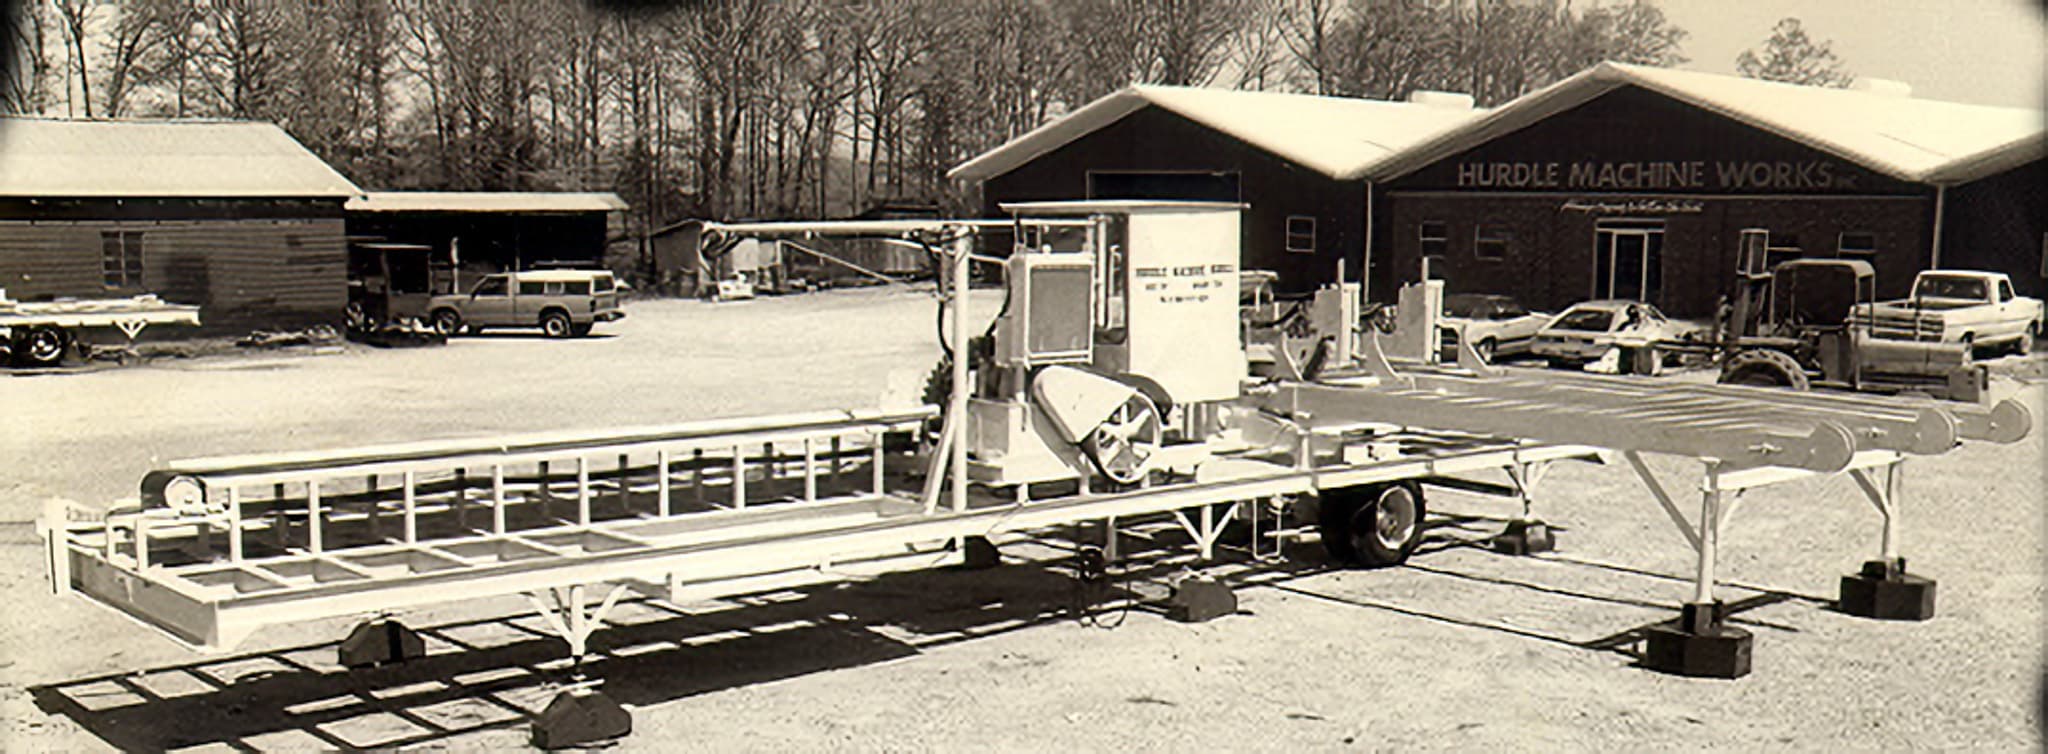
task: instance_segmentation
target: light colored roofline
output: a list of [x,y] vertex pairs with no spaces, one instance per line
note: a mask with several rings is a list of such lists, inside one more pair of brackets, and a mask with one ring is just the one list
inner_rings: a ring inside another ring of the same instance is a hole
[[1937,185],[1960,185],[1998,174],[2048,157],[2048,136],[2038,133],[2033,136],[1989,148],[1957,159],[1927,174],[1924,180]]
[[72,119],[0,115],[0,196],[54,199],[297,199],[342,200],[362,195],[362,190],[273,122],[228,119]]
[[1353,180],[1373,172],[1381,162],[1416,139],[1477,115],[1468,97],[1449,95],[1422,101],[1405,102],[1272,92],[1147,85],[1134,85],[1099,98],[1085,106],[958,165],[947,173],[949,180],[984,181],[1009,172],[1148,107],[1156,107],[1220,133],[1279,159],[1337,180]]
[[609,192],[450,192],[428,191],[377,191],[349,201],[346,206],[347,211],[366,213],[407,212],[506,213],[577,213],[623,211],[629,207],[617,194]]
[[1152,103],[1141,95],[1136,87],[1127,87],[1095,100],[1083,107],[1016,137],[949,170],[946,175],[947,179],[963,181],[983,180],[1001,175],[1058,149],[1085,135],[1101,129]]
[[[1381,162],[1379,180],[1400,178],[1449,157],[1538,122],[1624,86],[1636,86],[1851,161],[1875,171],[1909,182],[1926,182],[1974,156],[1942,161],[1932,168],[1912,169],[1864,150],[1838,142],[1825,135],[1792,126],[1761,113],[1722,102],[1664,79],[1675,76],[1735,79],[1728,76],[1677,71],[1606,61],[1500,106],[1482,116],[1417,143]],[[1742,80],[1745,86],[1781,88],[1870,97],[1896,96],[1836,90],[1767,81]],[[2003,157],[2010,144],[1991,147],[1982,151]],[[2015,143],[2039,140],[2038,130],[2031,136]]]

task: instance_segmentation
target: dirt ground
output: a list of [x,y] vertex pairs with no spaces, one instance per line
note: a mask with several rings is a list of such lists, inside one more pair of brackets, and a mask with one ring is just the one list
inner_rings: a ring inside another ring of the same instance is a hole
[[[1500,501],[1432,492],[1429,540],[1406,568],[1338,571],[1309,549],[1280,564],[1232,557],[1212,570],[1240,585],[1241,614],[1202,624],[1177,624],[1119,592],[1090,595],[1066,576],[1056,532],[1002,542],[1008,565],[991,571],[939,570],[688,605],[629,602],[594,640],[607,691],[634,710],[636,731],[619,746],[629,750],[1039,750],[1914,749],[2039,750],[2042,744],[2044,497],[2041,358],[2000,366],[2036,414],[2036,434],[2016,446],[1980,444],[1908,464],[1903,548],[1913,571],[1940,579],[1937,618],[1925,623],[1868,622],[1833,610],[1837,579],[1877,552],[1878,518],[1847,478],[1806,480],[1751,493],[1724,533],[1721,593],[1755,637],[1755,673],[1737,681],[1683,679],[1635,668],[1636,634],[1690,597],[1691,550],[1625,467],[1565,463],[1540,488],[1539,512],[1561,530],[1558,553],[1514,559],[1473,546],[1514,510]],[[0,750],[471,749],[525,746],[525,718],[548,703],[562,650],[518,600],[485,600],[401,615],[428,636],[433,656],[398,668],[350,675],[333,666],[333,645],[349,624],[332,620],[264,631],[225,656],[202,656],[100,606],[49,594],[32,519],[51,496],[101,504],[129,494],[151,464],[180,458],[545,429],[588,428],[877,404],[884,393],[910,397],[934,358],[933,305],[928,295],[867,289],[728,304],[642,300],[594,339],[560,343],[518,333],[457,339],[442,349],[229,355],[70,375],[0,378],[8,429],[0,438],[0,639]],[[1127,539],[1135,554],[1119,580],[1132,596],[1156,602],[1188,561],[1177,534],[1148,528]],[[1675,490],[1696,483],[1698,468],[1669,460],[1655,464]]]

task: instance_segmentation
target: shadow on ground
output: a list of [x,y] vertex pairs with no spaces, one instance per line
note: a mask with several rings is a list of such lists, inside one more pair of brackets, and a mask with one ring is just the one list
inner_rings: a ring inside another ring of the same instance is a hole
[[[624,601],[592,641],[586,669],[615,701],[638,708],[706,693],[917,655],[927,649],[1069,619],[1112,628],[1132,613],[1162,613],[1171,578],[1192,566],[1185,536],[1174,529],[1155,527],[1123,539],[1125,561],[1102,582],[1078,581],[1065,554],[1077,549],[1070,539],[1044,535],[1005,549],[1010,563],[987,571],[950,568],[894,574],[870,580],[751,594],[685,608],[651,600]],[[524,725],[571,676],[563,645],[535,615],[517,615],[416,627],[428,642],[429,656],[392,667],[350,671],[335,665],[335,643],[290,647],[140,671],[63,681],[30,689],[40,710],[69,718],[110,745],[133,752],[211,745],[249,751],[288,748],[366,749],[418,746],[475,732]],[[1289,584],[1333,568],[1319,552],[1302,550],[1288,560],[1252,559],[1239,549],[1209,571],[1240,587],[1265,587],[1334,602],[1628,658],[1646,625],[1587,641],[1450,616],[1392,602],[1327,594]],[[1485,531],[1490,519],[1433,516],[1422,553],[1485,545],[1472,534]],[[1523,581],[1459,572],[1421,556],[1408,567],[1438,577],[1483,581],[1509,589],[1604,602],[1615,599]],[[1772,592],[1729,606],[1736,612],[1805,596]],[[1634,571],[1657,579],[1683,577]],[[1018,561],[1022,549],[1041,554]],[[1564,560],[1591,568],[1614,567]]]

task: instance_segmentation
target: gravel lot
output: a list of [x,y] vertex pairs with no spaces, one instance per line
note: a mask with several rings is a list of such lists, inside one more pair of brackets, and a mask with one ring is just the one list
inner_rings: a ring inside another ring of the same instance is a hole
[[[1471,546],[1513,510],[1502,502],[1434,493],[1431,538],[1407,568],[1333,571],[1311,551],[1285,564],[1228,563],[1217,571],[1242,582],[1240,615],[1194,626],[1169,622],[1147,605],[1075,619],[1076,592],[1047,541],[1005,542],[1011,566],[984,572],[936,571],[689,606],[630,603],[595,641],[609,692],[636,710],[629,750],[1316,750],[1686,748],[2039,750],[2042,744],[2044,432],[2033,437],[2015,446],[1978,444],[1909,465],[1903,548],[1915,572],[1941,579],[1937,619],[1913,625],[1864,621],[1832,610],[1836,579],[1877,551],[1878,519],[1847,478],[1803,481],[1752,493],[1724,535],[1722,593],[1755,636],[1755,673],[1736,682],[1674,678],[1634,668],[1632,631],[1670,616],[1690,592],[1691,550],[1623,467],[1561,464],[1541,488],[1540,512],[1561,530],[1559,553],[1512,559]],[[560,649],[516,600],[489,600],[405,614],[408,624],[427,629],[435,656],[397,669],[349,675],[330,664],[343,620],[266,630],[227,656],[199,656],[101,607],[48,594],[32,519],[51,496],[98,503],[127,495],[150,465],[168,459],[504,432],[666,422],[875,404],[885,392],[911,396],[935,356],[930,296],[866,289],[728,304],[644,300],[593,339],[562,343],[516,334],[461,338],[440,349],[233,355],[74,375],[0,378],[9,426],[0,441],[0,587],[12,608],[0,614],[0,750],[388,748],[475,749],[525,745],[523,717],[547,703]],[[1186,556],[1139,541],[1128,589],[1157,599]],[[2045,416],[2038,361],[2001,367],[2033,379],[2003,382]],[[1689,463],[1656,464],[1676,488],[1697,478]]]

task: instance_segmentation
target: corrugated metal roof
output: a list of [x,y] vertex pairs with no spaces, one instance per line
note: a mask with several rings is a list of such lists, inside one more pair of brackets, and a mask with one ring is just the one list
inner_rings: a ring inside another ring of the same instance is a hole
[[981,180],[1000,175],[1149,106],[1158,106],[1288,160],[1337,179],[1363,175],[1384,159],[1413,144],[1477,117],[1482,111],[1456,106],[1264,92],[1140,85],[1117,91],[954,168],[947,177],[960,180]]
[[1922,182],[1968,174],[1949,172],[1963,163],[1998,164],[2007,150],[2025,150],[2030,141],[2037,145],[2045,125],[2041,110],[1974,105],[1915,98],[1896,93],[1804,86],[1721,75],[1606,62],[1496,108],[1492,112],[1422,142],[1382,165],[1379,178],[1394,178],[1532,124],[1623,86],[1638,86],[1785,137],[1903,180]]
[[254,197],[342,198],[360,194],[361,190],[273,123],[210,121],[94,121],[18,118],[0,118],[0,196],[33,197],[188,197],[209,198]]
[[346,209],[351,212],[468,212],[491,213],[568,213],[624,211],[629,207],[617,194],[606,192],[453,192],[399,191],[395,192],[371,192],[347,203]]

